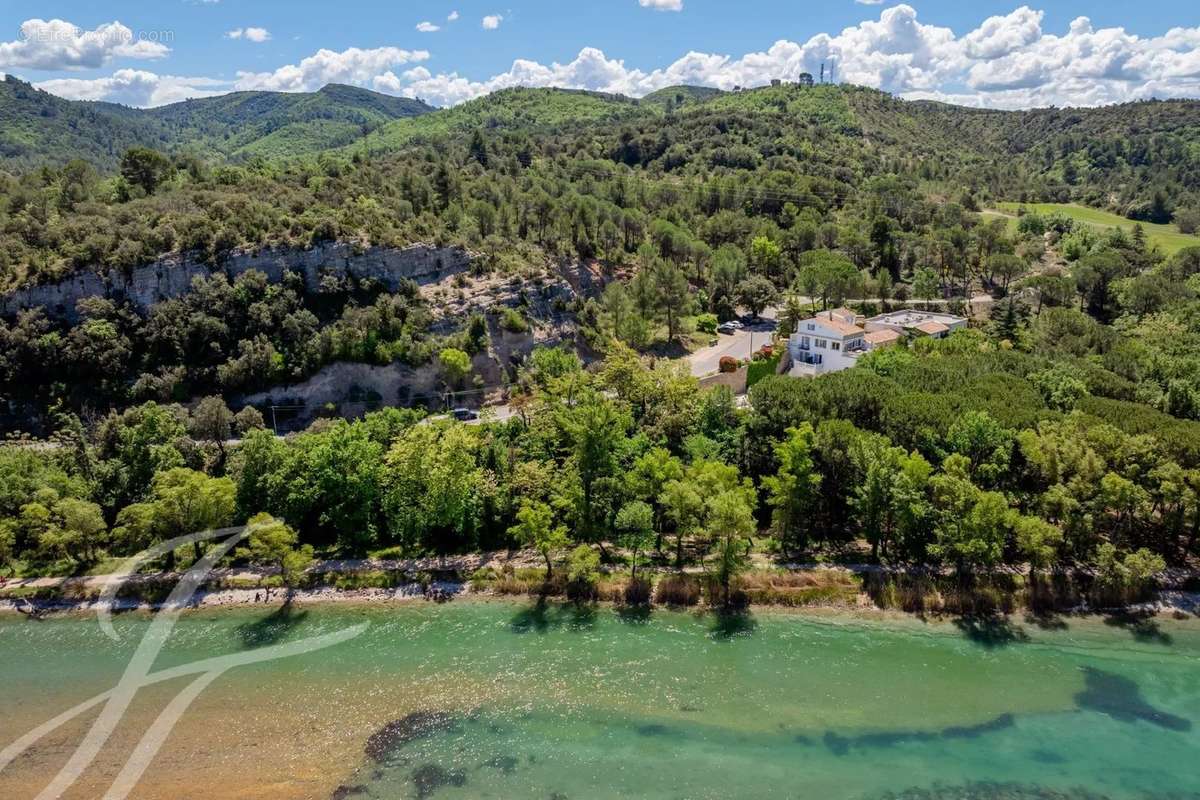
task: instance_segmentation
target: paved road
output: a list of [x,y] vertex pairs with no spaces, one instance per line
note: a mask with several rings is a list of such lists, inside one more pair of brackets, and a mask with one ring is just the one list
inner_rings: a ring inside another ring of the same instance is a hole
[[476,420],[472,420],[467,424],[479,424],[490,421],[503,422],[513,417],[517,413],[507,404],[500,405],[488,406],[480,410],[481,414],[480,418]]
[[767,317],[764,312],[764,317],[757,322],[746,322],[746,327],[732,334],[718,334],[718,340],[715,345],[698,350],[687,357],[693,377],[701,377],[719,372],[719,360],[726,355],[741,360],[749,359],[754,350],[771,341],[771,334],[777,326],[776,321]]
[[[473,420],[466,420],[465,424],[477,425],[487,422],[505,422],[517,413],[507,404],[489,406],[479,409],[480,417]],[[432,422],[449,418],[449,414],[443,413],[427,417],[418,424],[427,424]]]

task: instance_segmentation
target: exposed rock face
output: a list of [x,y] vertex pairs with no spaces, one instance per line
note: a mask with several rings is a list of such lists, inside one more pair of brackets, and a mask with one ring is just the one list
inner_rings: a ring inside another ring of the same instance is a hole
[[51,316],[73,321],[77,318],[76,303],[82,298],[98,296],[118,301],[126,300],[143,311],[157,302],[184,294],[189,290],[194,279],[222,273],[232,279],[249,270],[260,270],[273,282],[281,281],[286,272],[300,272],[309,291],[317,291],[324,276],[370,278],[392,292],[404,278],[422,284],[435,282],[449,275],[466,270],[471,263],[471,254],[465,250],[418,244],[403,248],[370,247],[359,252],[352,244],[330,243],[308,249],[272,248],[249,252],[236,252],[218,266],[212,266],[189,256],[170,256],[127,272],[115,269],[105,273],[81,272],[62,282],[24,288],[0,298],[0,316],[10,317],[24,309],[41,307]]

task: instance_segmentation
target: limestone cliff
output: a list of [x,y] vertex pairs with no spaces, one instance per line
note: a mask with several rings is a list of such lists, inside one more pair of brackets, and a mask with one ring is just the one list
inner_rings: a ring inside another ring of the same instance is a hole
[[27,287],[0,297],[0,316],[9,317],[24,309],[42,307],[49,316],[76,321],[76,302],[87,297],[104,297],[117,301],[127,300],[136,308],[145,310],[157,302],[181,295],[188,291],[194,278],[222,273],[232,279],[249,270],[260,270],[273,282],[279,282],[287,272],[300,272],[309,291],[317,291],[324,276],[372,278],[387,290],[395,290],[403,278],[422,284],[437,282],[446,276],[467,270],[472,257],[467,250],[416,244],[403,248],[370,247],[363,249],[344,243],[328,243],[307,249],[279,248],[235,252],[215,267],[189,255],[172,255],[128,271],[115,269],[106,272],[84,271],[58,283]]

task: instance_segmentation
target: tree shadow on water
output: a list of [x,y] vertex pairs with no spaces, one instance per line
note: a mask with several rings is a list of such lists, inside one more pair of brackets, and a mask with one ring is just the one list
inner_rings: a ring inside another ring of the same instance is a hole
[[1138,642],[1153,643],[1168,646],[1173,644],[1173,637],[1162,629],[1154,613],[1118,612],[1104,618],[1105,625],[1126,629]]
[[509,625],[511,631],[518,634],[533,633],[544,634],[553,629],[564,628],[579,630],[591,628],[595,624],[596,610],[594,604],[584,603],[552,603],[542,594],[532,604],[519,610],[512,618]]
[[719,641],[730,641],[735,639],[752,635],[758,626],[757,621],[749,611],[744,609],[727,609],[714,611],[714,621],[710,631],[710,636]]
[[616,612],[619,619],[626,624],[633,624],[638,625],[647,623],[651,616],[651,607],[647,604],[623,604],[617,607]]
[[1006,617],[998,615],[990,615],[984,616],[972,615],[960,617],[954,620],[954,625],[970,640],[988,649],[992,649],[1029,641],[1029,637],[1024,629]]
[[1069,629],[1069,625],[1065,617],[1062,615],[1050,610],[1031,610],[1026,614],[1024,619],[1026,623],[1034,626],[1041,630],[1050,631],[1064,631]]
[[236,630],[242,641],[243,647],[250,648],[273,645],[285,639],[293,629],[305,621],[309,614],[308,610],[298,610],[289,598],[278,608],[260,619],[238,626]]
[[1075,702],[1080,709],[1093,711],[1104,714],[1116,720],[1130,724],[1141,721],[1173,731],[1186,732],[1192,729],[1191,721],[1156,708],[1143,698],[1136,682],[1123,676],[1090,667],[1083,667],[1085,678],[1085,689],[1074,696]]
[[[925,743],[938,741],[975,740],[987,735],[1009,730],[1015,726],[1016,718],[1012,713],[1005,713],[977,725],[951,726],[940,729],[927,730],[913,729],[885,730],[850,736],[840,735],[832,730],[825,733],[821,741],[835,756],[845,756],[853,750],[871,750],[891,748],[910,743]],[[797,743],[812,744],[807,739]]]

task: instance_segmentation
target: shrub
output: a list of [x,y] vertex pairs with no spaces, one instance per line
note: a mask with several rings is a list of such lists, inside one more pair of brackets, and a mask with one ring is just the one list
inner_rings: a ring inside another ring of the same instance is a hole
[[498,576],[488,586],[494,593],[504,595],[528,595],[561,596],[567,593],[567,582],[565,573],[561,570],[554,572],[550,580],[546,581],[544,568],[530,568],[514,570],[506,566]]
[[780,360],[780,355],[770,356],[765,356],[760,353],[756,353],[754,362],[748,367],[747,382],[747,387],[752,386],[759,381],[772,375],[776,374]]
[[750,605],[750,597],[742,588],[741,579],[730,586],[728,598],[724,598],[724,591],[720,583],[713,574],[705,574],[702,579],[702,594],[708,606],[723,611],[737,611],[745,609]]
[[741,585],[750,602],[757,604],[766,604],[790,606],[829,605],[855,605],[860,589],[860,580],[851,573],[835,570],[817,570],[801,572],[766,572],[750,573],[744,576]]
[[655,602],[670,606],[694,606],[699,604],[701,597],[701,586],[699,581],[696,577],[685,574],[673,574],[660,579],[655,588]]
[[472,591],[479,592],[489,589],[497,577],[495,570],[490,567],[483,567],[474,571],[470,577],[469,581]]
[[1144,548],[1121,555],[1111,543],[1104,543],[1098,548],[1095,558],[1097,574],[1093,592],[1093,601],[1100,606],[1119,606],[1145,599],[1153,585],[1155,574],[1165,569],[1165,559]]
[[705,313],[699,315],[696,320],[696,326],[697,330],[703,333],[712,334],[716,333],[719,322],[717,316],[711,313]]
[[1174,216],[1174,220],[1180,232],[1186,234],[1195,234],[1200,228],[1200,209],[1178,209]]
[[953,577],[928,574],[871,574],[864,581],[864,589],[878,607],[884,609],[898,609],[913,613],[939,613],[981,617],[1011,613],[1016,609],[1018,600],[1028,596],[1023,576],[1003,575],[978,576],[967,583]]
[[599,554],[588,545],[580,545],[569,554],[566,592],[569,599],[576,602],[584,602],[596,599],[600,559]]
[[624,590],[624,601],[627,605],[636,606],[649,605],[652,594],[652,587],[650,581],[641,577],[628,581]]
[[405,554],[404,546],[396,545],[370,552],[368,557],[378,560],[398,560],[404,558]]
[[597,600],[604,602],[620,603],[624,601],[624,596],[626,585],[625,580],[615,579],[602,579],[597,582],[595,589],[595,596]]
[[375,570],[366,570],[339,574],[334,579],[334,585],[337,589],[345,591],[365,589],[371,589],[394,588],[404,582],[400,573]]
[[722,373],[731,373],[736,372],[739,368],[739,362],[737,359],[730,356],[722,356],[719,360],[719,371]]
[[512,308],[505,308],[502,314],[500,325],[506,330],[513,333],[523,333],[529,330],[529,324],[521,313]]

